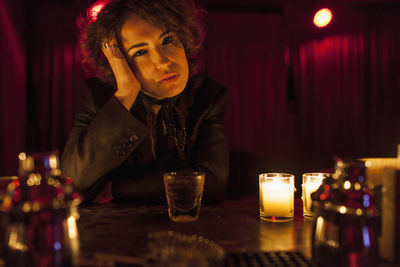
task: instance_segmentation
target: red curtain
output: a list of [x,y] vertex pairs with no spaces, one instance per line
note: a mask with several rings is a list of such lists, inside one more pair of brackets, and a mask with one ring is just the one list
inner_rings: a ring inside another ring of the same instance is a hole
[[28,118],[29,132],[27,138],[27,150],[57,150],[61,153],[71,129],[75,105],[75,93],[84,75],[80,61],[81,56],[77,42],[77,30],[75,26],[75,20],[78,11],[72,6],[67,6],[54,3],[48,3],[40,6],[32,6],[30,10],[30,20],[35,22],[29,28],[29,43],[27,60],[29,65],[29,81],[27,90],[30,96],[28,100],[29,106]]
[[24,23],[22,14],[15,14],[14,10],[21,10],[21,7],[15,2],[10,5],[4,0],[0,0],[0,41],[0,75],[0,169],[0,176],[5,175],[12,175],[16,174],[17,162],[17,155],[25,148],[26,120],[26,70],[25,47],[24,43],[25,37],[21,29]]
[[395,157],[397,152],[397,145],[400,141],[400,77],[399,51],[400,45],[400,31],[395,25],[399,14],[400,8],[377,8],[372,6],[368,8],[344,7],[333,8],[336,20],[331,27],[325,30],[319,30],[309,27],[302,38],[298,30],[296,47],[295,60],[298,102],[297,106],[299,122],[298,131],[301,139],[299,148],[305,156],[300,158],[300,166],[314,166],[323,164],[327,165],[334,155],[342,155],[355,158],[360,157]]
[[[327,29],[318,29],[311,24],[314,8],[296,8],[289,14],[233,13],[229,14],[217,13],[212,14],[208,34],[207,51],[209,55],[207,65],[210,75],[225,83],[231,91],[230,108],[226,123],[227,133],[232,149],[255,153],[265,158],[265,169],[280,171],[296,169],[301,172],[321,170],[332,167],[332,160],[335,155],[355,158],[379,156],[388,157],[396,156],[397,146],[400,141],[400,98],[399,63],[400,30],[395,27],[400,8],[385,8],[350,6],[338,6],[333,8],[335,21]],[[291,61],[294,69],[293,77],[289,77],[288,66]],[[290,78],[294,79],[294,88],[288,88]]]
[[287,69],[284,58],[285,38],[286,38],[284,17],[280,14],[248,13],[211,13],[209,20],[206,47],[207,59],[206,63],[208,74],[226,85],[230,92],[230,107],[226,120],[226,130],[232,150],[245,151],[260,155],[270,163],[287,162],[294,162],[297,152],[296,145],[297,139],[295,125],[295,117],[291,110],[291,104],[287,99],[286,85],[287,75]]

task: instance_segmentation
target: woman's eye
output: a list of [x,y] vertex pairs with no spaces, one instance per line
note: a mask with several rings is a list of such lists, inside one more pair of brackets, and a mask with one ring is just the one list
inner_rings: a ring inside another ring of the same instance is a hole
[[166,45],[174,42],[174,37],[173,35],[169,35],[165,37],[162,42],[163,45]]
[[143,50],[140,50],[136,52],[132,55],[132,57],[136,57],[141,56],[147,53],[147,51],[142,49]]

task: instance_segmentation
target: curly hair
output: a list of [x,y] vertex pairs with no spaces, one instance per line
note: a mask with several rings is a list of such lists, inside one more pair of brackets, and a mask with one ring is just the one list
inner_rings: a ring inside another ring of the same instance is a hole
[[[190,75],[197,73],[201,66],[200,57],[201,48],[204,37],[204,18],[206,13],[204,9],[199,7],[191,0],[100,0],[92,5],[86,12],[78,17],[77,24],[80,30],[80,36],[79,41],[83,57],[82,61],[84,69],[93,72],[96,76],[104,81],[115,84],[115,78],[110,66],[101,49],[102,42],[108,38],[115,36],[121,43],[121,28],[130,15],[134,14],[148,23],[158,27],[163,30],[167,30],[175,33],[183,44],[189,65]],[[95,15],[91,12],[91,8],[98,4],[104,4],[104,7]]]

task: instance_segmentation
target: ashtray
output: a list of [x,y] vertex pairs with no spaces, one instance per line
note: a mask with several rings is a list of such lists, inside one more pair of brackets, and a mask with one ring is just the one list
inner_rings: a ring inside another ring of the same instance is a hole
[[161,231],[157,232],[150,232],[147,237],[148,239],[148,243],[149,253],[146,262],[147,262],[146,266],[152,267],[161,266],[166,267],[170,266],[179,267],[191,267],[195,266],[204,267],[212,267],[223,266],[225,252],[222,247],[210,240],[201,236],[193,235],[187,235],[171,231]]

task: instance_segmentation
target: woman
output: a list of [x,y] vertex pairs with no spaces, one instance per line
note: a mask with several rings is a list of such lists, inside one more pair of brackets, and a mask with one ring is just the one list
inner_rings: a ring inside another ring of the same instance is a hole
[[228,145],[224,132],[223,123],[226,104],[226,89],[215,81],[196,74],[199,50],[204,36],[201,21],[201,13],[191,0],[110,0],[98,14],[89,13],[78,21],[81,26],[81,44],[84,56],[84,63],[92,67],[98,77],[86,80],[78,92],[78,105],[73,127],[62,156],[62,171],[72,178],[76,187],[83,195],[86,202],[91,201],[111,188],[112,198],[116,201],[130,201],[148,203],[159,203],[165,201],[163,178],[163,172],[185,169],[205,172],[206,176],[203,198],[206,202],[220,202],[224,196],[228,178]]

